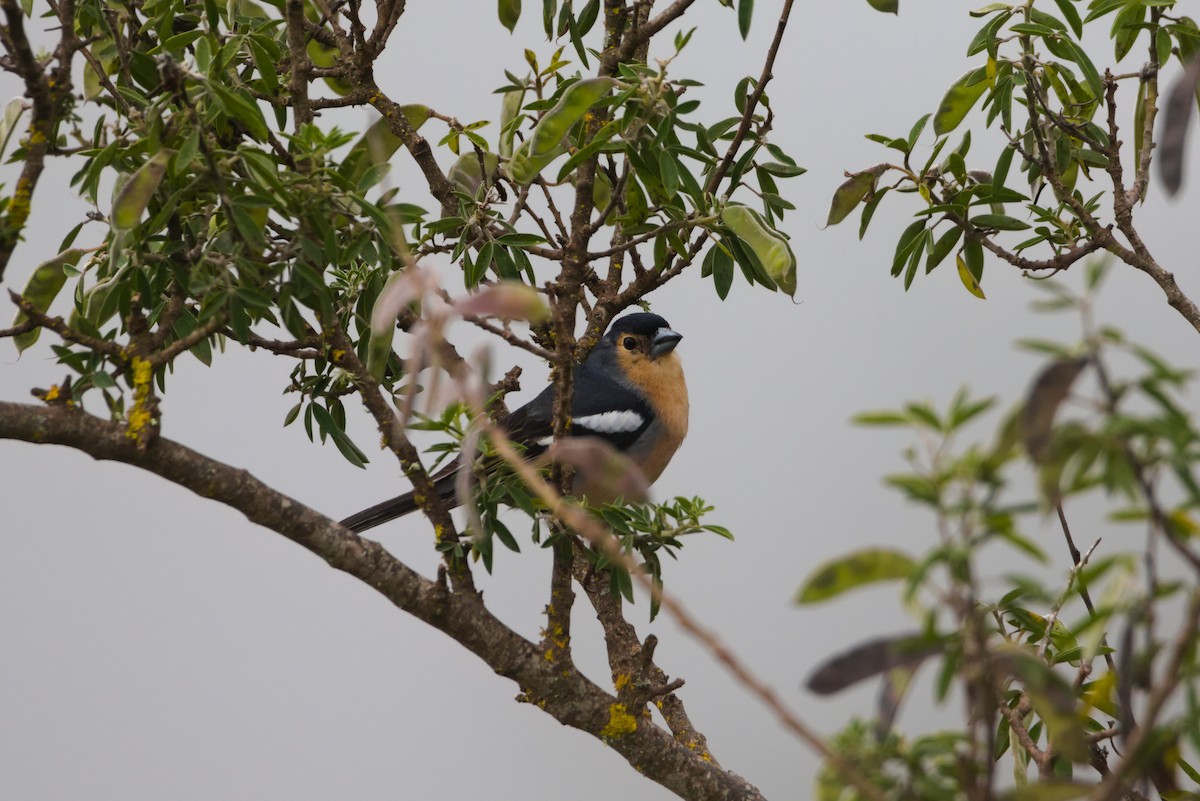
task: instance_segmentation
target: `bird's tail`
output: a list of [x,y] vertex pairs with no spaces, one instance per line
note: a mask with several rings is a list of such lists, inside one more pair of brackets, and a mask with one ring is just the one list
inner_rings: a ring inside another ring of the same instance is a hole
[[[341,521],[341,524],[357,534],[412,512],[418,508],[412,491],[365,509]],[[455,502],[455,491],[457,464],[450,464],[432,477],[436,492],[443,501]]]

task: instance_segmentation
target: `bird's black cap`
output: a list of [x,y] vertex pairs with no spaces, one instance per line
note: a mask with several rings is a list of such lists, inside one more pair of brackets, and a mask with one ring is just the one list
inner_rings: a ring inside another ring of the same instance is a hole
[[656,314],[643,312],[626,315],[614,321],[608,331],[608,336],[614,339],[621,334],[630,333],[637,335],[652,336],[661,329],[670,329],[669,323],[662,317]]

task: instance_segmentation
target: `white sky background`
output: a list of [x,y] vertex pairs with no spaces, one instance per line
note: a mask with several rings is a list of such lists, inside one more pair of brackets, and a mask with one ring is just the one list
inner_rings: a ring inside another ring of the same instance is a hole
[[[519,690],[445,636],[398,611],[370,589],[229,510],[126,466],[95,462],[71,450],[0,441],[0,641],[0,797],[30,799],[327,799],[332,798],[665,799],[671,794],[637,775],[614,751],[513,698]],[[823,657],[870,636],[910,627],[892,587],[866,591],[824,607],[796,609],[789,598],[815,564],[861,546],[887,544],[919,552],[933,541],[928,517],[882,486],[881,475],[899,469],[908,435],[853,428],[851,414],[927,397],[943,406],[961,385],[1015,403],[1042,361],[1011,346],[1016,337],[1076,337],[1074,318],[1032,315],[1027,303],[1040,293],[990,256],[983,281],[988,301],[968,296],[950,265],[918,278],[909,294],[887,274],[894,242],[916,205],[888,197],[863,244],[856,241],[858,212],[839,227],[821,230],[841,173],[891,158],[863,133],[905,134],[918,115],[935,110],[947,86],[973,63],[962,56],[980,22],[966,15],[972,4],[905,0],[899,17],[878,14],[861,1],[797,4],[769,90],[777,117],[772,139],[810,170],[782,190],[798,208],[785,221],[800,263],[798,305],[738,282],[723,304],[695,267],[651,300],[681,334],[693,407],[689,440],[654,490],[657,497],[700,494],[718,508],[709,519],[733,529],[737,542],[698,535],[666,570],[666,584],[818,729],[833,732],[853,713],[870,715],[874,685],[829,701],[800,690],[802,679]],[[206,369],[188,357],[180,358],[163,405],[163,435],[237,466],[336,519],[398,492],[403,484],[359,408],[353,431],[374,461],[364,472],[280,422],[295,398],[280,395],[290,364],[269,355],[233,352]],[[397,102],[425,102],[464,121],[496,117],[503,68],[523,73],[523,47],[548,57],[537,2],[528,2],[516,36],[498,26],[494,1],[411,3],[376,74]],[[774,798],[808,796],[817,760],[697,646],[665,619],[647,627],[645,603],[629,612],[642,633],[658,632],[660,665],[688,682],[681,694],[717,759]],[[760,0],[749,42],[737,36],[735,13],[704,0],[685,19],[700,28],[671,74],[702,80],[700,118],[711,122],[731,114],[733,86],[745,74],[758,74],[780,4]],[[1148,278],[1116,269],[1101,300],[1101,317],[1182,364],[1196,364],[1199,340]],[[548,593],[549,553],[529,546],[519,556],[498,548],[495,576],[478,575],[492,609],[523,634],[536,639]],[[1137,218],[1145,240],[1193,297],[1200,296],[1194,243],[1199,176],[1191,171],[1181,200],[1167,204],[1155,188]],[[43,176],[32,225],[9,270],[6,287],[18,287],[87,210],[67,192],[61,164]],[[16,364],[12,345],[0,344],[0,399],[29,400],[28,389],[63,379],[44,340]],[[372,532],[403,560],[431,576],[437,564],[424,520],[415,516]],[[609,674],[586,598],[576,602],[575,644],[581,667],[602,684]],[[1135,528],[1115,528],[1080,510],[1078,540],[1132,544]],[[525,363],[523,400],[541,388],[546,370],[521,354],[496,349],[496,364]],[[927,729],[939,720],[924,686],[908,700],[904,724]],[[410,201],[432,206],[403,150],[392,175]],[[1068,561],[1051,521],[1034,521],[1025,533],[1044,541],[1061,574]],[[21,94],[19,83],[5,73],[0,96]],[[977,123],[974,148],[996,151]],[[433,120],[422,132],[436,142],[443,129]],[[361,127],[365,113],[341,124]]]

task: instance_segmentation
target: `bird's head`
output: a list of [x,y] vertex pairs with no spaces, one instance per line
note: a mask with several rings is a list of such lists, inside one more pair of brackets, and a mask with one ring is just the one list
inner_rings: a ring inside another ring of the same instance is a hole
[[625,382],[647,399],[664,398],[680,395],[680,388],[684,386],[681,362],[674,349],[683,337],[672,329],[663,317],[650,313],[635,313],[620,318],[613,322],[597,348],[599,359],[614,361]]
[[613,322],[601,343],[614,349],[621,363],[627,366],[657,361],[663,359],[674,360],[673,351],[683,336],[671,329],[667,321],[659,315],[648,313],[635,313],[620,318]]

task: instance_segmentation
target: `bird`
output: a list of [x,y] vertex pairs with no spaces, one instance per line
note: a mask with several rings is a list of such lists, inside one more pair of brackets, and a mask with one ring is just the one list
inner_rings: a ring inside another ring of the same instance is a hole
[[[675,349],[682,338],[661,315],[640,311],[616,319],[585,360],[574,369],[569,437],[600,437],[633,462],[651,484],[661,475],[687,435],[689,403],[682,363]],[[531,401],[512,412],[501,424],[509,437],[525,446],[526,456],[535,457],[546,450],[552,441],[555,386],[549,385]],[[412,491],[375,505],[342,520],[341,524],[357,534],[412,512],[419,507]],[[432,476],[435,490],[444,501],[455,501],[456,474],[461,467],[456,461]]]

